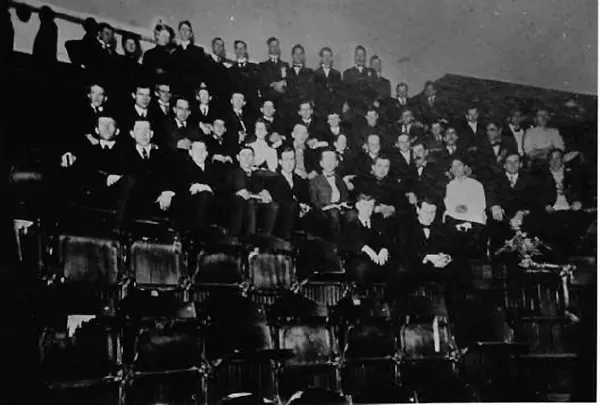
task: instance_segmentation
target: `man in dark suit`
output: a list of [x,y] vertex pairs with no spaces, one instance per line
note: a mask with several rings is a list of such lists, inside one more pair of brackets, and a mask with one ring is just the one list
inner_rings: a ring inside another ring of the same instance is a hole
[[504,170],[485,186],[486,190],[486,202],[492,214],[493,221],[488,221],[488,226],[492,239],[492,246],[497,249],[510,235],[510,225],[511,221],[523,222],[525,216],[540,205],[537,194],[538,190],[534,179],[522,170],[522,162],[519,153],[511,153],[504,158]]
[[262,119],[266,122],[268,126],[268,130],[270,134],[276,133],[284,137],[288,132],[285,126],[283,121],[277,113],[274,102],[268,99],[264,99],[260,108],[260,112],[262,115]]
[[414,99],[409,97],[408,93],[409,89],[408,84],[401,82],[396,87],[396,96],[391,100],[387,106],[387,117],[388,121],[392,123],[396,123],[400,121],[403,111],[409,109],[415,113],[419,114],[418,107],[416,104]]
[[299,107],[297,113],[299,117],[296,122],[301,124],[306,127],[308,132],[309,140],[315,140],[318,142],[326,142],[326,138],[325,131],[326,131],[325,124],[319,119],[315,117],[312,102],[310,101],[303,101],[299,103]]
[[180,40],[172,55],[177,81],[178,93],[192,98],[192,93],[206,73],[206,55],[204,49],[194,43],[194,35],[192,25],[188,19],[180,22],[178,26]]
[[485,135],[485,129],[484,124],[479,121],[479,110],[477,106],[473,105],[467,107],[464,121],[457,124],[457,127],[459,138],[458,144],[465,149],[472,149]]
[[211,43],[212,52],[208,56],[206,59],[206,78],[204,80],[212,91],[215,102],[220,108],[226,106],[229,100],[232,87],[229,78],[229,73],[227,68],[225,65],[225,43],[223,39],[219,37],[214,37]]
[[73,135],[78,136],[89,134],[93,134],[97,124],[98,116],[104,112],[108,98],[104,86],[98,83],[93,83],[88,88],[86,105],[81,108],[77,115],[76,119],[73,123]]
[[342,178],[335,173],[338,164],[337,155],[333,150],[326,149],[321,152],[320,163],[322,173],[311,179],[309,183],[311,199],[316,214],[326,226],[326,233],[325,238],[334,242],[338,241],[341,233],[342,221],[342,213],[343,205],[348,202],[349,195],[347,187]]
[[278,204],[276,235],[287,240],[291,237],[292,233],[302,216],[301,212],[306,211],[310,200],[307,181],[294,173],[296,164],[295,151],[292,147],[287,146],[282,148],[279,158],[280,169],[277,174],[271,181],[270,189],[273,200]]
[[254,130],[253,126],[254,118],[249,110],[245,108],[246,102],[243,94],[236,90],[231,97],[231,108],[226,115],[226,119],[225,119],[228,135],[232,136],[236,140],[236,144],[240,147],[250,141],[250,137],[254,134]]
[[97,32],[95,40],[88,43],[85,52],[85,57],[84,64],[93,75],[100,75],[108,79],[107,72],[113,71],[116,66],[118,58],[113,44],[114,40],[114,28],[110,25],[106,23],[100,23],[97,27]]
[[196,98],[198,105],[192,113],[190,119],[194,125],[198,127],[204,135],[209,136],[212,130],[211,126],[213,122],[220,114],[215,105],[212,101],[212,97],[206,84],[202,82],[196,92]]
[[295,151],[296,168],[295,173],[304,179],[311,179],[317,176],[320,169],[319,165],[320,151],[314,144],[312,147],[307,144],[308,138],[308,132],[305,125],[300,124],[296,124],[293,129],[290,140],[287,141],[284,145],[292,146]]
[[241,40],[235,40],[234,47],[236,57],[236,61],[229,70],[230,80],[232,87],[243,94],[249,109],[254,110],[258,110],[260,87],[260,70],[258,64],[253,63],[248,61],[248,51],[246,42]]
[[217,118],[212,122],[210,135],[204,137],[208,150],[210,156],[209,160],[212,166],[215,177],[219,180],[224,180],[226,174],[230,169],[233,164],[237,151],[237,138],[227,133],[226,125],[224,120]]
[[373,217],[376,201],[373,196],[363,191],[358,196],[355,205],[358,214],[347,223],[341,242],[341,249],[349,254],[346,265],[346,271],[352,281],[356,282],[360,288],[364,288],[369,282],[386,280],[387,274],[391,260],[389,243],[390,239],[381,223],[380,218]]
[[130,134],[135,143],[128,145],[124,153],[125,173],[132,181],[132,186],[129,191],[128,200],[126,208],[125,219],[133,219],[146,217],[161,216],[170,209],[177,185],[177,179],[172,172],[173,163],[172,156],[168,150],[159,147],[152,143],[153,133],[150,122],[141,118],[136,120]]
[[387,148],[393,145],[394,141],[389,139],[391,131],[389,127],[387,127],[381,118],[378,111],[374,106],[370,106],[367,110],[361,124],[360,128],[353,141],[352,146],[358,149],[362,148],[367,140],[367,137],[373,134],[376,134],[380,136],[382,143]]
[[355,66],[344,71],[343,76],[343,81],[347,89],[352,106],[363,105],[369,105],[375,99],[376,95],[375,84],[377,74],[370,68],[366,67],[367,54],[366,50],[363,46],[359,45],[355,48],[354,60],[355,58]]
[[[231,209],[231,221],[229,229],[230,234],[236,236],[242,235],[242,230],[244,235],[254,234],[259,230],[266,234],[271,234],[273,230],[277,214],[278,206],[273,200],[271,195],[265,185],[265,177],[258,174],[258,171],[251,171],[254,164],[254,152],[252,148],[248,147],[242,147],[237,156],[239,166],[232,170],[229,174],[227,183],[229,188]],[[262,216],[261,227],[257,228],[257,221],[260,214]]]
[[426,145],[422,142],[418,142],[412,144],[413,169],[411,178],[409,180],[409,189],[412,195],[409,194],[409,202],[414,203],[419,199],[429,197],[441,202],[445,194],[448,179],[438,166],[429,160],[429,152]]
[[288,72],[286,76],[287,88],[284,98],[285,102],[283,114],[291,115],[296,111],[296,107],[301,101],[314,100],[315,94],[315,87],[313,73],[312,69],[305,67],[305,51],[302,45],[297,44],[292,49],[292,65],[288,68]]
[[133,106],[127,109],[119,120],[121,128],[127,132],[131,131],[136,120],[143,119],[148,121],[154,124],[154,112],[150,109],[151,97],[151,86],[144,84],[139,84],[135,86],[131,96],[134,101]]
[[380,58],[376,54],[370,58],[370,68],[376,73],[376,77],[374,81],[374,86],[376,94],[376,100],[380,103],[387,101],[391,96],[391,82],[386,78],[382,77],[382,63]]
[[354,172],[357,176],[366,176],[370,174],[373,165],[378,156],[382,155],[381,137],[376,134],[372,134],[367,137],[365,145],[367,150],[365,150],[357,156],[356,165]]
[[446,103],[438,94],[435,82],[427,81],[424,86],[424,90],[415,99],[415,103],[417,104],[419,111],[419,115],[418,119],[422,122],[427,123],[442,119],[447,119],[448,109]]
[[449,171],[453,159],[457,158],[464,161],[471,163],[470,154],[460,146],[458,144],[459,137],[454,127],[449,127],[445,130],[443,139],[444,147],[436,154],[434,156],[436,163],[442,172],[445,173]]
[[331,110],[327,116],[327,125],[325,129],[324,134],[323,140],[332,145],[340,134],[346,135],[346,141],[351,137],[351,132],[349,126],[341,121],[340,114],[337,110]]
[[408,134],[399,134],[396,141],[390,153],[390,157],[392,162],[392,176],[396,181],[405,182],[410,179],[412,179],[413,171],[413,159],[410,139]]
[[269,59],[259,64],[261,72],[261,94],[263,98],[267,98],[272,100],[276,103],[276,108],[280,108],[280,103],[282,98],[286,91],[287,82],[286,81],[289,65],[280,59],[281,52],[279,39],[272,37],[267,40]]
[[189,100],[182,96],[175,97],[175,104],[173,108],[174,117],[166,122],[164,133],[165,137],[159,142],[159,146],[163,146],[175,151],[179,149],[186,150],[190,150],[192,142],[199,140],[201,136],[200,130],[193,125],[189,120],[191,112]]
[[189,229],[196,230],[201,230],[206,228],[210,221],[213,203],[217,189],[216,177],[213,172],[213,166],[207,161],[208,153],[206,144],[204,140],[196,140],[191,143],[190,151],[180,151],[181,155],[178,160],[178,174],[180,184],[174,202],[174,208],[180,216],[179,221],[181,225]]
[[333,53],[330,47],[325,47],[320,50],[319,55],[321,59],[321,64],[319,68],[314,71],[315,95],[315,102],[317,111],[323,115],[341,107],[341,103],[343,95],[343,85],[341,72],[333,68]]
[[161,23],[155,27],[154,32],[156,46],[145,51],[143,57],[142,62],[143,70],[147,77],[154,82],[158,80],[173,80],[176,70],[173,59],[175,31],[169,26]]
[[[347,137],[344,133],[340,133],[334,138],[333,147],[337,155],[337,158],[339,163],[335,173],[339,174],[345,181],[355,177],[356,173],[357,155],[356,151],[349,147]],[[352,176],[349,178],[346,176]]]
[[[153,121],[154,128],[161,130],[161,131],[172,116],[172,109],[171,105],[172,97],[171,85],[163,79],[154,85],[154,96],[150,103],[149,108]],[[160,133],[156,133],[161,137],[165,134]]]
[[511,110],[508,125],[502,129],[502,135],[506,142],[514,145],[510,148],[516,148],[520,156],[525,156],[524,147],[525,134],[529,128],[524,126],[524,120],[522,112],[518,109]]
[[518,153],[515,143],[508,140],[501,136],[499,126],[492,122],[488,122],[485,127],[486,131],[486,135],[478,139],[475,144],[476,150],[471,165],[474,169],[474,173],[480,182],[487,183],[503,171],[503,165],[505,157],[509,154]]
[[421,125],[416,122],[414,116],[413,112],[409,109],[405,109],[401,114],[400,122],[397,125],[399,133],[403,133],[408,134],[411,140],[420,139],[418,140],[423,140],[424,135],[424,131]]

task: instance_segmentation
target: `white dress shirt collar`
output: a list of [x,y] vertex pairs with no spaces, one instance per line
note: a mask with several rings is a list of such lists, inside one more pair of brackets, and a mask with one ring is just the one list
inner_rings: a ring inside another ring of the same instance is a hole
[[148,158],[150,157],[150,153],[152,148],[152,145],[151,144],[144,146],[137,144],[136,143],[136,148],[141,157],[143,158],[143,150],[145,150],[148,156]]
[[221,58],[217,55],[213,53],[210,54],[210,55],[214,62],[219,63],[221,63]]
[[100,139],[100,145],[103,149],[108,148],[109,150],[113,148],[115,144],[116,141],[114,140],[108,140]]
[[276,63],[279,61],[279,56],[277,55],[269,55],[269,58],[271,62]]
[[185,41],[181,40],[180,43],[181,46],[185,51],[189,45],[190,47],[191,41],[187,40]]
[[136,104],[134,104],[134,107],[139,116],[147,117],[148,113],[148,109],[145,109]]

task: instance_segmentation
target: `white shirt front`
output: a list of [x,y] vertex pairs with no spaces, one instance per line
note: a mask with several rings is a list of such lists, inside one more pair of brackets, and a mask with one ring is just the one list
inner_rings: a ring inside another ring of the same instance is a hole
[[147,117],[148,111],[148,110],[143,108],[136,104],[135,103],[134,107],[138,115],[142,117]]
[[260,166],[266,161],[267,166],[270,171],[276,171],[278,164],[277,153],[275,149],[269,146],[265,140],[257,140],[249,145],[254,150],[255,156],[254,158],[255,166]]
[[289,173],[284,171],[281,171],[281,172],[283,176],[286,180],[291,188],[293,189],[294,185],[293,180],[293,173]]
[[335,204],[339,202],[341,197],[341,195],[339,189],[337,188],[335,175],[330,175],[332,176],[324,176],[331,187],[332,191],[330,204]]
[[185,51],[190,44],[190,41],[189,40],[183,41],[183,39],[180,43],[181,46]]
[[407,100],[406,97],[398,97],[397,100],[400,105],[405,105],[407,104]]
[[516,184],[518,180],[519,175],[518,173],[512,174],[507,172],[507,177],[511,185],[511,187],[514,187]]
[[[461,221],[468,221],[485,225],[486,221],[485,208],[486,210],[486,202],[484,189],[482,184],[476,180],[467,177],[462,179],[455,178],[447,185],[446,194],[444,201],[446,209],[444,216],[448,216]],[[467,210],[463,213],[457,212],[456,207],[461,206],[466,206]]]
[[401,154],[405,160],[407,164],[410,164],[411,160],[411,152],[409,151],[400,151]]
[[536,127],[534,128],[530,128],[527,132],[523,144],[524,153],[528,155],[535,154],[536,151],[544,153],[551,148],[555,148],[565,151],[565,146],[562,137],[557,129],[553,128],[546,128]]
[[102,149],[104,149],[108,148],[109,150],[112,149],[115,144],[116,141],[113,140],[109,141],[102,139],[100,141],[100,145]]
[[364,70],[364,66],[356,66],[356,68],[358,71],[358,72],[362,74],[363,70]]
[[144,152],[143,151],[145,150],[147,154],[147,157],[149,160],[150,156],[150,152],[152,148],[152,145],[142,146],[138,144],[137,146],[136,144],[136,148],[139,154],[142,158],[143,160],[144,156]]
[[555,184],[557,192],[557,197],[555,202],[552,208],[557,211],[564,210],[570,210],[570,205],[568,201],[564,192],[564,168],[559,169],[561,170],[555,171],[551,171]]
[[328,77],[331,70],[331,68],[323,66],[322,68],[323,68],[324,73],[326,77]]
[[468,122],[468,124],[472,130],[474,132],[472,133],[477,133],[477,130],[478,126],[477,122]]

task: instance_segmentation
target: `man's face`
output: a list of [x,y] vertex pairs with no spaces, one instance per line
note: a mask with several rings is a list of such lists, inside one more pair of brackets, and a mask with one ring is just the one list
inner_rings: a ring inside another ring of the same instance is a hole
[[390,160],[388,159],[376,159],[372,167],[373,173],[375,177],[379,180],[383,179],[384,178],[389,174],[390,166]]
[[179,101],[178,99],[174,108],[174,112],[177,119],[182,122],[186,122],[187,121],[189,117],[191,112],[190,109],[189,102],[185,100],[179,99]]
[[461,178],[465,175],[465,165],[459,160],[454,160],[452,163],[450,170],[452,175],[456,178],[456,177]]
[[427,151],[423,145],[420,144],[416,144],[412,149],[413,156],[416,163],[417,165],[422,164],[426,162],[427,156]]
[[426,97],[431,97],[436,95],[436,90],[434,85],[430,84],[426,86],[424,90],[424,93]]
[[305,53],[303,49],[299,47],[296,47],[292,55],[292,60],[294,64],[304,64],[305,60]]
[[114,33],[112,29],[108,28],[103,28],[98,34],[100,39],[106,44],[111,44],[113,40],[114,36]]
[[405,135],[399,135],[397,139],[397,144],[399,149],[403,152],[408,152],[410,149],[410,140],[409,136]]
[[437,138],[442,134],[442,125],[438,122],[434,122],[431,126],[431,131],[433,135]]
[[365,117],[367,122],[369,126],[374,127],[377,125],[378,117],[378,113],[375,111],[370,110],[372,111],[368,111]]
[[92,105],[96,107],[102,106],[105,100],[105,92],[103,88],[101,86],[97,85],[92,85],[88,97]]
[[266,124],[262,122],[257,122],[255,126],[255,134],[258,140],[264,140],[266,137],[268,133],[266,126]]
[[338,164],[337,157],[336,153],[332,151],[325,151],[327,152],[323,152],[320,164],[323,170],[323,172],[329,173],[333,173],[335,170]]
[[295,157],[295,153],[292,151],[287,151],[282,154],[280,161],[281,168],[284,172],[288,173],[292,173],[294,171],[296,162]]
[[159,100],[164,102],[165,103],[169,103],[171,99],[172,95],[169,85],[161,84],[163,85],[159,85],[155,92],[156,98],[157,96]]
[[492,143],[496,142],[500,140],[500,133],[498,127],[494,124],[488,124],[486,128],[486,131],[489,139]]
[[134,96],[135,102],[138,106],[144,109],[148,108],[151,99],[150,90],[149,88],[138,88]]
[[182,24],[179,30],[180,37],[182,41],[189,41],[192,39],[193,33],[191,27],[186,24]]
[[237,42],[235,47],[235,51],[236,59],[238,60],[245,59],[247,56],[247,48],[245,44],[241,42]]
[[405,98],[408,97],[408,86],[402,85],[398,85],[396,89],[396,93],[397,97]]
[[196,161],[202,163],[204,163],[207,157],[208,153],[205,142],[196,142],[192,143],[191,148],[189,151],[189,155]]
[[302,125],[296,125],[294,128],[292,135],[293,139],[297,142],[301,144],[303,144],[307,141],[308,137],[308,132],[306,127]]
[[276,111],[273,102],[269,101],[265,101],[261,109],[262,114],[266,117],[274,117]]
[[380,149],[380,140],[379,136],[375,135],[370,135],[367,139],[367,146],[369,153],[370,153],[375,155],[379,153]]
[[444,138],[444,143],[448,146],[455,146],[458,140],[458,137],[455,129],[453,128],[448,128],[445,133]]
[[254,164],[254,155],[253,150],[252,150],[248,148],[244,148],[239,152],[238,156],[238,160],[241,168],[246,170],[251,168]]
[[313,112],[312,107],[309,103],[303,103],[302,105],[301,103],[299,110],[299,114],[303,120],[310,120]]
[[336,138],[335,145],[337,149],[342,150],[346,149],[347,145],[347,138],[345,135],[341,134]]
[[333,54],[328,50],[324,50],[321,54],[321,64],[327,67],[331,67],[333,62]]
[[274,40],[268,43],[268,49],[269,55],[273,55],[280,56],[281,51],[280,49],[280,45],[278,40]]
[[381,73],[382,67],[381,60],[377,58],[370,60],[370,67],[374,70],[379,73]]
[[374,210],[375,205],[375,201],[372,197],[371,199],[359,199],[356,203],[355,205],[360,217],[365,218],[369,218],[371,217]]
[[435,219],[437,208],[435,205],[424,202],[417,208],[418,220],[422,225],[427,226],[431,225]]
[[245,100],[243,94],[238,93],[234,93],[231,99],[231,103],[234,109],[236,110],[240,110],[244,107],[245,103]]
[[511,115],[510,120],[510,122],[513,126],[520,127],[521,124],[523,120],[522,114],[520,111],[516,111]]
[[219,119],[220,120],[215,120],[213,123],[213,131],[216,136],[221,137],[225,134],[226,129],[224,121]]
[[339,115],[336,113],[331,113],[333,114],[329,114],[327,120],[329,126],[332,127],[337,127],[339,126],[341,121]]
[[564,160],[563,155],[561,152],[556,151],[551,154],[549,161],[550,168],[555,171],[559,170],[562,168],[564,164]]
[[215,55],[220,56],[224,56],[225,52],[225,45],[223,40],[217,40],[212,43],[212,51]]
[[466,117],[467,121],[473,123],[477,122],[479,116],[479,112],[478,111],[476,108],[472,108],[467,111]]
[[137,49],[137,45],[134,39],[127,39],[125,42],[124,47],[125,51],[130,54],[131,54],[135,53]]
[[537,112],[536,117],[536,122],[537,126],[544,127],[547,125],[548,119],[548,112],[544,110],[541,110]]
[[137,144],[142,146],[146,146],[150,144],[153,134],[152,130],[151,130],[149,122],[145,121],[137,121],[134,126],[133,131],[132,129],[131,134]]
[[410,110],[407,110],[402,113],[401,118],[402,122],[404,125],[408,125],[412,123],[414,119],[413,114]]
[[366,52],[362,49],[356,49],[355,54],[355,64],[358,66],[364,66],[366,62]]
[[518,155],[514,154],[509,156],[508,156],[505,161],[504,167],[507,172],[511,174],[515,174],[518,173],[521,167],[521,163],[520,158]]
[[198,93],[197,99],[200,103],[201,104],[205,105],[209,103],[211,101],[211,97],[207,89],[200,89]]
[[157,32],[156,39],[157,44],[161,46],[167,46],[171,41],[171,36],[168,30],[164,29],[162,30]]
[[115,120],[109,117],[99,117],[98,122],[97,133],[100,138],[108,141],[113,139],[117,134],[117,130]]

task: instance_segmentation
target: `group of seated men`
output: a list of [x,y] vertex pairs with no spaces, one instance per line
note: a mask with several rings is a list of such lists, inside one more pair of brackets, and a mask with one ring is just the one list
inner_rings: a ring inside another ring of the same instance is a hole
[[[549,110],[536,109],[533,127],[526,127],[524,114],[516,108],[504,122],[481,122],[478,105],[471,105],[460,120],[451,120],[433,82],[427,82],[422,93],[409,99],[407,85],[400,82],[392,99],[388,81],[381,76],[380,59],[371,58],[373,68],[365,67],[366,51],[359,45],[355,51],[355,66],[341,74],[332,67],[333,55],[329,48],[321,49],[322,66],[316,71],[304,67],[304,47],[294,46],[292,66],[281,60],[278,39],[268,39],[270,59],[257,66],[249,62],[246,43],[235,41],[236,64],[225,66],[223,39],[215,38],[211,56],[201,55],[214,67],[178,73],[192,62],[162,63],[134,87],[127,99],[100,76],[87,89],[87,98],[58,148],[69,201],[114,208],[116,228],[142,216],[167,216],[175,227],[198,232],[215,223],[225,227],[233,237],[262,233],[288,240],[299,230],[315,235],[361,258],[354,268],[384,269],[392,263],[416,263],[442,269],[460,257],[482,257],[512,236],[511,229],[522,227],[561,243],[575,240],[585,226],[584,205],[589,207],[591,196],[579,167],[565,164],[565,146],[559,131],[548,126]],[[180,23],[181,41],[168,56],[195,49],[190,23]],[[104,25],[97,38],[102,44],[112,31]],[[158,26],[157,35],[167,35],[171,44],[173,31]]]

